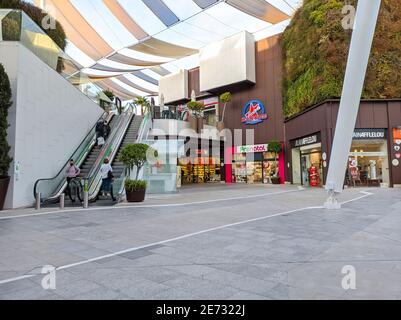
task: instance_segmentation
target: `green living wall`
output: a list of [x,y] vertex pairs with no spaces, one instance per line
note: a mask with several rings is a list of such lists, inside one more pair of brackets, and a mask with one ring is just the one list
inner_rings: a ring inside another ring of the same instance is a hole
[[[356,6],[357,0],[304,0],[304,4],[296,13],[291,23],[282,36],[284,62],[284,113],[287,118],[297,114],[307,108],[330,98],[339,98],[341,94],[352,30],[345,30],[342,26],[343,15],[341,10],[346,3]],[[383,0],[368,69],[363,95],[364,99],[383,98],[401,98],[401,0]]]
[[[18,9],[24,11],[37,25],[41,27],[43,18],[48,14],[46,13],[39,8],[31,4],[24,1],[16,0],[0,0],[0,7],[1,9],[5,8],[10,9]],[[43,29],[55,43],[63,50],[65,49],[67,43],[66,40],[66,35],[63,28],[60,23],[56,21],[56,29]],[[5,22],[11,24],[15,24],[15,20],[10,20],[12,21]],[[17,35],[19,34],[17,29],[16,31]]]

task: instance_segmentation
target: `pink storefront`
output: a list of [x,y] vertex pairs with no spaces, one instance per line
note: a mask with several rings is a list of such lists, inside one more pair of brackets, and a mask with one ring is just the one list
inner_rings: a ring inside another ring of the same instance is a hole
[[[237,183],[260,184],[264,184],[279,183],[284,184],[285,180],[285,161],[283,152],[275,156],[274,153],[269,152],[268,144],[261,144],[257,145],[249,145],[226,148],[225,155],[225,167],[226,183]],[[279,179],[275,179],[278,175]]]

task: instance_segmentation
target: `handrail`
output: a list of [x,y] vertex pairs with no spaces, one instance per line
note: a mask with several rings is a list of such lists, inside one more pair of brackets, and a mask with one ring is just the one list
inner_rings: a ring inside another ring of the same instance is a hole
[[87,143],[87,141],[90,137],[92,134],[93,138],[84,149],[76,160],[76,165],[79,167],[85,159],[92,146],[94,142],[95,133],[93,131],[95,130],[97,122],[106,117],[106,120],[111,121],[113,114],[109,114],[106,112],[104,112],[101,117],[97,120],[96,124],[90,129],[88,133],[79,145],[68,159],[66,163],[62,166],[61,170],[53,177],[49,178],[42,178],[37,180],[34,185],[34,197],[36,200],[37,192],[37,188],[39,183],[45,181],[49,181],[54,180],[62,174],[63,174],[65,169],[68,165],[69,161],[73,158],[76,152],[82,147],[84,143]]

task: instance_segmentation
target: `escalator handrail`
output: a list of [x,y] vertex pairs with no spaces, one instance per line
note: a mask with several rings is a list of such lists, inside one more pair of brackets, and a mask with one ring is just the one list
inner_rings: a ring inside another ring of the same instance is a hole
[[[91,135],[93,135],[93,130],[95,130],[97,122],[106,117],[111,115],[110,113],[104,112],[98,120],[97,120],[95,125],[91,128],[89,132],[82,141],[72,154],[72,156],[68,158],[68,161],[63,165],[61,169],[54,177],[50,178],[42,178],[37,180],[34,185],[34,197],[36,200],[37,192],[37,188],[39,183],[45,181],[50,181],[55,179],[65,172],[64,171],[74,154],[79,150],[89,137]],[[79,157],[80,160],[77,161],[83,160],[82,159],[82,153]],[[84,150],[87,152],[92,148],[88,148]],[[93,139],[89,145],[93,143]],[[79,165],[79,163],[76,164]]]

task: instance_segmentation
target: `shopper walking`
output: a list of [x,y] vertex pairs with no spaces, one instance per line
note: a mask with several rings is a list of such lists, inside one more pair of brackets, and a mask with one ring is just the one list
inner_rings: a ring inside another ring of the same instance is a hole
[[67,187],[66,192],[72,202],[76,202],[75,201],[72,197],[70,188],[70,184],[72,180],[77,178],[79,175],[81,171],[80,170],[75,164],[74,160],[72,159],[71,159],[66,171]]
[[102,180],[102,184],[100,189],[99,194],[106,195],[107,197],[107,193],[109,193],[111,197],[112,201],[116,201],[113,194],[113,177],[114,179],[113,172],[112,167],[111,167],[109,159],[106,158],[100,169]]

